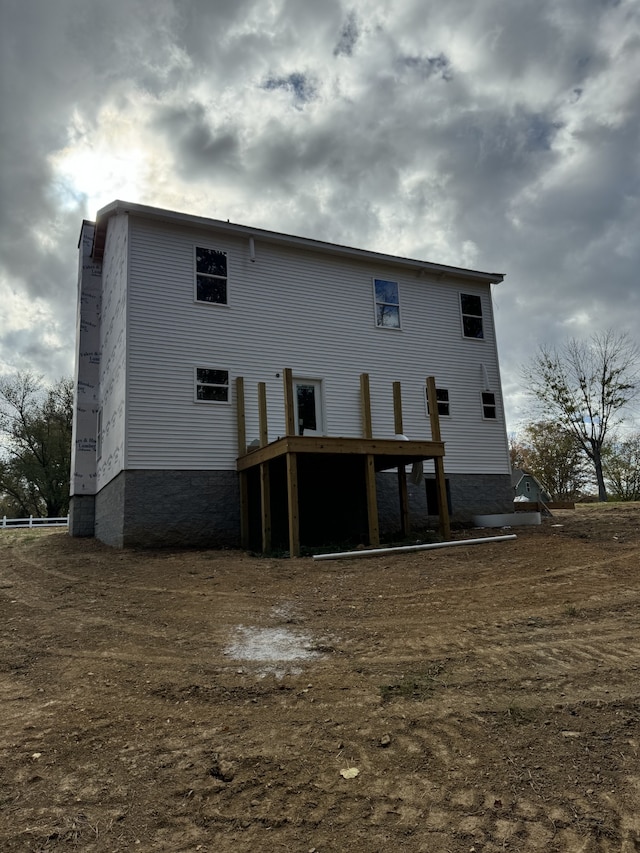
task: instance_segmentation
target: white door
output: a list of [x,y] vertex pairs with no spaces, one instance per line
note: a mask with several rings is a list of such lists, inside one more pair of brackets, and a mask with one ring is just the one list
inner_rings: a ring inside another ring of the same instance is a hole
[[317,380],[297,379],[293,378],[293,384],[296,431],[298,435],[325,435],[322,401],[322,390],[321,381]]

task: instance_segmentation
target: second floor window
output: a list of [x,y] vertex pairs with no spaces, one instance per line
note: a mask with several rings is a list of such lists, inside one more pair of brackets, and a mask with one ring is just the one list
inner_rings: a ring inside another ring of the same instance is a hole
[[463,330],[464,338],[484,339],[482,309],[482,305],[480,296],[469,294],[460,294],[460,298]]
[[380,279],[374,279],[374,296],[375,302],[376,324],[379,327],[390,328],[400,328],[399,288],[397,282]]
[[224,252],[208,248],[196,247],[196,301],[227,305],[227,258]]

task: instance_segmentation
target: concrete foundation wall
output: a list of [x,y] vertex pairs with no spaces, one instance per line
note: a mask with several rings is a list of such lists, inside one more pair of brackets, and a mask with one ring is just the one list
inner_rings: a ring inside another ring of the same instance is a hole
[[126,507],[125,500],[126,472],[121,472],[96,494],[96,507],[95,536],[106,544],[121,548],[125,545],[124,538],[124,528]]
[[[380,531],[382,536],[393,533],[397,533],[400,529],[401,523],[397,472],[383,472],[376,475],[376,481],[377,501]],[[427,501],[424,481],[419,485],[414,485],[410,479],[410,471],[407,471],[407,488],[409,503],[410,523],[413,530],[428,527]]]
[[[453,523],[470,523],[473,515],[484,513],[501,513],[513,511],[513,494],[510,475],[474,474],[448,474],[445,478],[447,482],[450,502],[450,518]],[[381,472],[376,479],[380,528],[382,534],[395,533],[400,529],[400,518],[397,476],[396,472]],[[426,475],[423,483],[419,485],[412,484],[408,470],[408,490],[411,526],[415,529],[437,526],[437,505],[427,500],[427,483],[435,483],[433,475]]]
[[69,535],[76,537],[93,537],[95,534],[95,496],[91,495],[74,495],[70,497],[69,512]]
[[510,474],[486,474],[478,475],[452,474],[445,477],[449,482],[452,512],[452,522],[469,522],[474,514],[513,512],[513,492]]
[[104,542],[117,547],[206,547],[237,546],[239,539],[239,497],[238,480],[236,472],[150,471],[123,471],[96,495],[96,536]]
[[[95,526],[93,530],[92,508],[85,497],[72,499],[70,529],[71,535],[82,536],[93,535],[107,544],[117,547],[237,547],[239,542],[239,491],[237,473],[230,471],[135,471],[122,472],[97,494],[95,501]],[[510,475],[453,475],[447,476],[451,505],[452,522],[470,522],[473,515],[513,511]],[[396,533],[400,527],[397,473],[385,472],[377,476],[378,509],[382,535]],[[417,529],[437,525],[436,508],[428,504],[426,482],[416,485],[408,482],[411,527]]]

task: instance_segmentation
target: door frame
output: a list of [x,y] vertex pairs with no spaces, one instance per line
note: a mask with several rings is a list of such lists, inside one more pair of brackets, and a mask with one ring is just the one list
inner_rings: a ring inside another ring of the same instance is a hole
[[322,379],[299,376],[292,377],[293,389],[293,394],[294,414],[296,429],[296,435],[300,435],[299,428],[297,385],[304,385],[312,386],[314,390],[314,399],[316,419],[316,430],[305,430],[303,435],[314,435],[321,436],[326,435],[326,425],[324,399],[324,384]]

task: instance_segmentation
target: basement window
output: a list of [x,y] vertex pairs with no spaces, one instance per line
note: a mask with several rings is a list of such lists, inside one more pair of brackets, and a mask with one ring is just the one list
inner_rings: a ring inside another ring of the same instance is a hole
[[195,247],[196,267],[196,301],[223,305],[227,305],[227,258],[225,252],[209,248]]
[[377,327],[386,328],[400,328],[399,287],[397,282],[377,278],[373,280],[374,288],[375,314]]
[[229,402],[229,371],[212,368],[196,368],[196,400],[210,402]]
[[[436,388],[436,395],[438,412],[439,416],[450,416],[450,410],[449,393],[448,389],[440,388]],[[427,415],[430,415],[428,396],[427,394],[426,401]]]
[[482,392],[482,399],[483,417],[486,419],[497,419],[496,406],[496,398],[494,392]]
[[469,294],[460,294],[460,298],[463,332],[465,338],[484,339],[482,311],[482,305],[480,296]]

